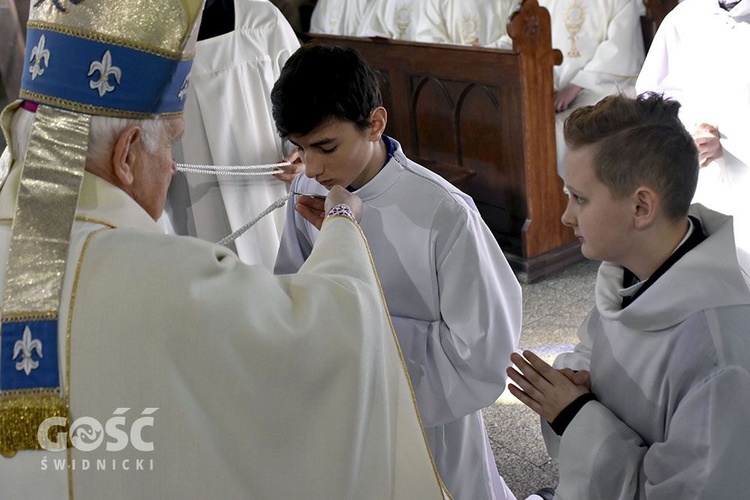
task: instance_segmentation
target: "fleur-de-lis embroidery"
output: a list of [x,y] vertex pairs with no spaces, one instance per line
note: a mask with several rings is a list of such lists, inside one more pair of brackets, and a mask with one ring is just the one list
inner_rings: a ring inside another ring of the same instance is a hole
[[[53,6],[63,13],[67,13],[69,9],[67,9],[62,5],[61,0],[52,0]],[[35,8],[38,7],[48,0],[38,0],[34,5]],[[76,5],[82,3],[83,0],[69,0],[72,4]]]
[[115,85],[110,84],[109,76],[114,76],[117,85],[121,79],[121,71],[119,67],[112,65],[112,56],[108,49],[104,54],[101,61],[93,61],[90,66],[87,76],[93,76],[98,70],[99,74],[99,79],[89,81],[90,88],[98,90],[99,96],[102,97],[107,93],[115,90]]
[[34,61],[29,70],[32,76],[32,82],[37,77],[44,74],[45,68],[49,65],[49,61],[51,54],[49,50],[45,48],[46,38],[45,40],[45,35],[41,35],[38,44],[32,49],[30,62]]
[[24,329],[22,340],[15,341],[14,348],[14,353],[12,359],[14,360],[21,354],[21,359],[15,365],[17,371],[23,370],[27,376],[35,369],[39,367],[39,362],[33,359],[32,356],[35,350],[40,359],[42,356],[42,342],[38,339],[32,339],[31,331],[28,325]]
[[187,94],[190,83],[190,75],[188,74],[185,79],[179,90],[178,95],[178,99],[182,102]]

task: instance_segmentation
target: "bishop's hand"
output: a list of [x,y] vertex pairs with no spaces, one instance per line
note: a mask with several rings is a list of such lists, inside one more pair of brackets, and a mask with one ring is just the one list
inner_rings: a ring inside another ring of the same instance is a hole
[[304,171],[305,165],[299,153],[298,148],[295,148],[282,160],[290,163],[290,165],[282,168],[283,173],[274,174],[275,177],[289,185],[298,174]]
[[334,186],[329,192],[325,200],[306,196],[299,196],[295,205],[295,209],[300,215],[317,228],[321,229],[325,217],[330,209],[340,204],[344,204],[349,207],[357,221],[361,220],[363,209],[363,205],[361,199],[340,186]]

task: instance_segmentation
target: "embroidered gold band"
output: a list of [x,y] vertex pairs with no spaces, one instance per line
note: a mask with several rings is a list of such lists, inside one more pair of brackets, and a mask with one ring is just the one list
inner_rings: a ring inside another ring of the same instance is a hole
[[65,269],[71,231],[84,170],[88,140],[90,116],[41,105],[38,110],[27,150],[14,220],[12,225],[10,247],[6,270],[3,309],[3,318],[9,313],[38,313],[58,310],[63,276]]
[[61,378],[58,354],[58,319],[60,298],[70,243],[71,232],[85,166],[90,120],[90,116],[41,105],[37,110],[24,162],[15,215],[11,228],[10,244],[6,269],[0,336],[0,454],[12,457],[18,450],[40,449],[38,431],[42,423],[50,417],[68,417],[60,382]]
[[[45,391],[33,392],[27,391],[23,393],[0,396],[0,454],[6,457],[13,457],[18,450],[28,450],[41,449],[39,430],[45,420],[51,417],[58,416],[67,419],[68,413],[64,403],[58,391]],[[49,436],[43,436],[49,442]]]

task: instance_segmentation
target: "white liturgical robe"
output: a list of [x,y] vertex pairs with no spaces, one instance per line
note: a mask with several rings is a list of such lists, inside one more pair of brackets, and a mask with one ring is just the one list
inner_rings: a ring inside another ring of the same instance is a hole
[[637,92],[656,91],[679,101],[682,105],[680,116],[688,131],[693,131],[698,123],[708,123],[718,128],[725,157],[701,169],[694,201],[734,217],[735,235],[740,263],[746,270],[750,270],[750,160],[750,66],[741,56],[750,45],[750,1],[743,0],[728,12],[720,8],[716,1],[700,0],[686,0],[666,16],[655,36],[637,83]]
[[[429,443],[439,471],[449,490],[457,500],[514,499],[498,474],[480,410],[494,402],[505,389],[505,360],[515,348],[520,334],[521,310],[520,286],[495,240],[470,198],[436,174],[408,160],[398,145],[392,158],[375,177],[355,192],[365,203],[361,224],[368,241],[412,382]],[[301,267],[321,239],[319,231],[295,212],[292,202],[287,207],[287,220],[276,266],[276,272],[292,272]],[[325,193],[326,189],[312,179],[300,174],[291,185],[295,191]]]
[[636,0],[540,0],[539,4],[550,12],[553,47],[562,51],[563,63],[554,69],[554,89],[559,90],[571,83],[575,84],[600,97],[620,92],[631,93],[644,59],[643,41]]
[[604,262],[599,269],[596,285],[596,305],[579,329],[580,342],[573,352],[559,355],[554,367],[590,370],[591,390],[599,400],[586,403],[559,438],[545,422],[543,430],[551,456],[559,460],[557,499],[660,500],[709,500],[747,497],[747,473],[750,460],[750,433],[745,431],[750,415],[750,293],[738,265],[734,249],[731,218],[695,204],[690,212],[700,220],[709,237],[681,258],[635,300],[623,310],[623,268]]
[[552,45],[562,52],[563,60],[561,65],[554,67],[554,88],[556,92],[571,84],[577,85],[583,89],[567,110],[556,114],[556,141],[559,173],[561,174],[565,150],[563,134],[563,125],[566,118],[577,107],[594,104],[607,95],[622,93],[633,97],[635,82],[644,59],[644,51],[641,27],[636,0],[540,0],[539,4],[550,12]]
[[[276,132],[271,111],[270,93],[284,63],[299,46],[299,42],[288,23],[275,6],[266,0],[235,0],[235,28],[232,32],[197,42],[185,110],[186,125],[181,147],[185,163],[207,165],[253,165],[279,162],[284,156],[281,140]],[[169,194],[170,219],[175,232],[215,242],[246,224],[288,191],[285,183],[271,175],[249,176],[179,173],[174,177]],[[277,211],[265,217],[234,242],[237,253],[244,263],[264,265],[272,269],[283,226],[283,214]]]
[[518,8],[519,0],[423,0],[420,5],[421,13],[418,20],[418,27],[416,37],[417,41],[429,43],[445,43],[491,47],[505,47],[501,38],[507,35],[506,27],[509,17]]
[[[167,235],[128,194],[94,175],[85,174],[63,285],[58,334],[61,384],[68,399],[76,447],[64,451],[20,451],[12,458],[0,457],[0,498],[75,499],[221,498],[276,499],[443,499],[440,482],[430,457],[407,376],[364,237],[358,225],[343,216],[326,221],[314,250],[296,275],[276,276],[263,266],[247,266],[226,248],[193,238]],[[4,274],[21,168],[15,166],[0,193],[0,279]],[[49,355],[48,347],[40,346],[39,354]]]
[[371,0],[364,11],[357,36],[370,37],[376,36],[394,39],[415,41],[417,32],[422,0]]
[[316,33],[349,36],[356,36],[359,30],[364,12],[368,4],[378,0],[318,0],[313,10],[310,23],[310,33]]

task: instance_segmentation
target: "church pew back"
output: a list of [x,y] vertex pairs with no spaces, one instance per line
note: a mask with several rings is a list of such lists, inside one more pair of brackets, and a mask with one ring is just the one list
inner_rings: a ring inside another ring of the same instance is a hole
[[375,38],[346,37],[306,33],[305,40],[351,47],[360,52],[378,74],[389,121],[386,132],[400,141],[407,155],[446,178],[471,195],[521,281],[531,282],[557,271],[582,258],[578,243],[571,230],[561,225],[560,218],[567,201],[556,168],[552,68],[562,60],[562,54],[551,46],[549,13],[534,0],[526,0],[508,23],[508,31],[513,41],[513,50],[506,50],[413,42]]

